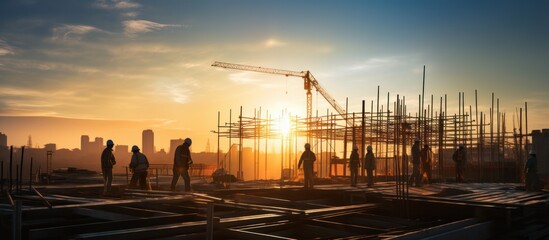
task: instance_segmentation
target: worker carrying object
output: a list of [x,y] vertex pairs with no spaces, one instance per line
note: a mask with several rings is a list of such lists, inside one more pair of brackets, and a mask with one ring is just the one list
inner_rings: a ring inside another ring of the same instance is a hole
[[421,152],[419,144],[420,144],[420,139],[416,138],[412,147],[412,161],[413,169],[412,174],[410,177],[408,184],[411,185],[415,184],[416,188],[417,187],[421,186],[421,173],[420,175]]
[[133,145],[131,150],[133,154],[130,163],[129,168],[133,173],[131,181],[129,186],[136,186],[137,182],[139,182],[140,189],[144,190],[148,190],[147,179],[147,173],[149,166],[149,162],[146,156],[142,153],[137,145]]
[[108,139],[106,148],[102,151],[101,158],[101,166],[104,182],[104,187],[103,194],[105,194],[109,193],[112,189],[112,182],[113,178],[112,169],[115,164],[116,164],[115,157],[113,153],[113,148],[114,144],[112,140]]
[[309,189],[314,187],[314,181],[313,183],[314,174],[313,169],[314,171],[314,163],[316,160],[316,156],[310,149],[310,144],[306,142],[305,146],[305,150],[302,154],[299,161],[298,165],[298,169],[300,168],[303,163],[304,181],[304,187],[305,189]]
[[455,163],[456,175],[456,182],[463,182],[463,170],[465,166],[466,162],[466,152],[464,144],[460,144],[458,148],[453,154],[452,158]]
[[526,191],[534,191],[538,190],[538,185],[539,181],[537,171],[537,158],[535,150],[531,150],[529,154],[529,157],[525,165],[524,171],[525,173],[525,185]]
[[426,175],[427,179],[427,183],[431,184],[432,176],[432,151],[429,145],[425,144],[421,151],[422,172],[421,176]]
[[184,179],[185,191],[187,192],[191,191],[190,175],[188,171],[190,167],[193,163],[191,156],[190,149],[191,144],[192,146],[192,141],[190,138],[186,138],[183,143],[183,144],[178,146],[175,151],[174,155],[173,176],[171,186],[171,191],[175,191],[175,188],[180,176]]
[[367,152],[365,158],[365,162],[364,167],[366,168],[367,172],[367,178],[368,184],[367,182],[368,187],[373,187],[374,181],[373,171],[375,170],[376,166],[376,161],[374,153],[372,151],[372,147],[373,146],[369,145],[367,147]]
[[357,182],[358,178],[358,170],[360,166],[359,156],[358,152],[358,148],[355,144],[351,153],[350,158],[349,166],[351,173],[351,185],[352,187],[356,187]]

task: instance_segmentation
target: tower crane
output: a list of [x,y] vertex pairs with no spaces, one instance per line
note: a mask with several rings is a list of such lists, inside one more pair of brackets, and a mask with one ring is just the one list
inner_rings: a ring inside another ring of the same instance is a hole
[[321,93],[321,94],[336,111],[340,114],[342,118],[346,120],[348,126],[353,126],[352,120],[348,119],[345,111],[336,101],[319,83],[313,76],[310,71],[294,71],[277,69],[246,65],[230,63],[220,62],[216,61],[210,66],[225,68],[230,69],[234,69],[246,71],[251,71],[271,74],[288,76],[299,77],[303,78],[304,82],[304,89],[306,90],[307,108],[307,118],[310,122],[312,115],[312,96],[311,91],[313,86],[316,91]]

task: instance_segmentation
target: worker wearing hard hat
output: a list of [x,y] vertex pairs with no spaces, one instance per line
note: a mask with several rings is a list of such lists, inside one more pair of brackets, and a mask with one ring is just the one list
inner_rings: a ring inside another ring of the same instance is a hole
[[456,175],[456,182],[463,182],[463,170],[465,166],[466,162],[466,152],[464,144],[459,144],[459,145],[458,149],[454,152],[452,158],[455,163]]
[[535,150],[531,150],[529,154],[529,157],[525,165],[525,170],[524,168],[525,176],[525,185],[526,191],[536,191],[538,186],[537,163],[537,158]]
[[367,178],[368,184],[367,182],[368,187],[373,187],[374,181],[373,171],[375,170],[376,166],[376,162],[374,154],[372,151],[372,147],[373,146],[369,145],[367,147],[367,154],[366,152],[364,167],[366,168],[367,172]]
[[360,166],[359,156],[358,151],[358,146],[355,145],[351,153],[350,158],[349,166],[351,174],[351,185],[352,187],[356,187],[357,182],[358,178],[358,170]]
[[313,182],[314,172],[313,173],[314,167],[314,163],[316,160],[316,155],[310,149],[311,145],[308,143],[304,144],[305,150],[302,154],[299,161],[298,165],[298,169],[300,168],[303,163],[304,181],[304,188],[307,189],[313,188],[314,184]]
[[114,164],[115,165],[116,163],[115,158],[113,152],[113,148],[114,144],[112,140],[108,139],[106,148],[102,151],[101,158],[101,166],[104,182],[104,187],[103,194],[108,194],[111,190],[112,182],[113,178],[112,169]]
[[419,144],[420,144],[420,139],[416,138],[412,147],[412,161],[413,169],[411,177],[410,175],[409,183],[407,184],[411,185],[415,184],[416,188],[417,187],[421,186],[421,181],[420,166],[421,160],[420,158],[421,152]]
[[422,171],[421,176],[426,175],[427,181],[427,183],[431,184],[432,168],[432,151],[429,145],[428,144],[424,144],[424,146],[421,151],[421,152]]
[[184,179],[185,191],[187,192],[191,191],[190,174],[189,176],[188,170],[193,162],[191,157],[190,150],[190,146],[192,145],[192,141],[190,138],[186,138],[183,143],[183,144],[178,146],[175,151],[174,155],[174,159],[173,174],[171,186],[171,191],[175,191],[175,188],[180,176]]
[[131,150],[133,154],[130,163],[129,168],[133,173],[132,180],[130,184],[131,186],[135,186],[138,181],[139,185],[142,190],[148,190],[147,180],[146,182],[147,176],[147,172],[149,167],[149,163],[147,158],[144,154],[140,152],[139,146],[134,145]]

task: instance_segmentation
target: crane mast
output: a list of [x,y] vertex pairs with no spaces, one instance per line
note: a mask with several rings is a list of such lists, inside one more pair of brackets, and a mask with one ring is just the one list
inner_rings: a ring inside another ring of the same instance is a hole
[[211,66],[224,68],[258,72],[263,73],[267,73],[271,74],[298,77],[304,78],[304,89],[306,90],[307,102],[307,118],[309,122],[312,117],[312,97],[311,90],[313,86],[328,102],[341,116],[342,118],[346,120],[348,126],[352,126],[352,120],[347,118],[345,110],[338,104],[334,98],[330,96],[328,92],[324,89],[309,71],[300,71],[302,72],[261,67],[238,64],[221,62],[215,61]]

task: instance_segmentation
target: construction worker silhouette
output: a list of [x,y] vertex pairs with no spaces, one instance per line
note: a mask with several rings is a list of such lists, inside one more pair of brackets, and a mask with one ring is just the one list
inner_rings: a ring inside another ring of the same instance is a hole
[[304,188],[307,189],[313,188],[314,186],[313,180],[314,176],[314,162],[316,161],[316,157],[314,153],[310,150],[310,144],[306,143],[304,147],[305,147],[305,151],[303,152],[301,156],[298,164],[298,168],[300,168],[303,163],[304,181]]
[[524,168],[525,176],[525,185],[526,191],[534,191],[538,190],[538,184],[537,163],[537,158],[535,150],[531,150],[529,154],[529,157],[525,165],[525,170]]
[[149,163],[147,158],[142,152],[141,154],[138,146],[134,145],[131,150],[133,154],[130,163],[129,167],[133,174],[130,185],[135,186],[137,181],[139,183],[140,189],[144,190],[148,190],[147,179],[147,172],[149,167]]
[[432,151],[428,144],[425,144],[421,151],[421,153],[422,171],[421,176],[426,175],[427,179],[427,183],[431,184],[432,170]]
[[367,182],[368,187],[372,187],[374,183],[374,178],[373,171],[375,170],[376,166],[376,161],[374,153],[372,151],[372,147],[373,146],[369,145],[367,147],[367,152],[365,158],[365,162],[364,167],[366,168],[367,172],[367,178],[368,184]]
[[421,186],[420,164],[421,162],[420,156],[421,154],[420,145],[419,147],[420,139],[416,138],[412,147],[412,161],[413,169],[412,174],[410,177],[408,184],[411,185],[415,184],[416,188],[417,187]]
[[349,169],[350,167],[351,177],[351,186],[355,188],[358,180],[358,170],[360,166],[359,156],[358,151],[358,147],[356,146],[354,146],[350,156]]
[[102,151],[101,158],[101,166],[104,182],[104,187],[103,194],[105,194],[109,193],[112,189],[112,184],[113,176],[112,169],[113,167],[116,163],[115,158],[113,152],[113,148],[114,144],[112,140],[108,139],[106,144],[107,144],[106,148]]
[[191,191],[191,187],[190,176],[188,171],[192,163],[193,163],[190,152],[190,146],[192,145],[192,141],[190,138],[186,138],[183,144],[178,146],[175,151],[174,156],[173,176],[171,186],[171,191],[175,191],[176,184],[180,176],[184,179],[185,191]]
[[456,182],[463,182],[463,170],[465,166],[466,162],[466,151],[463,144],[460,144],[458,149],[454,152],[452,158],[455,163],[456,175]]

